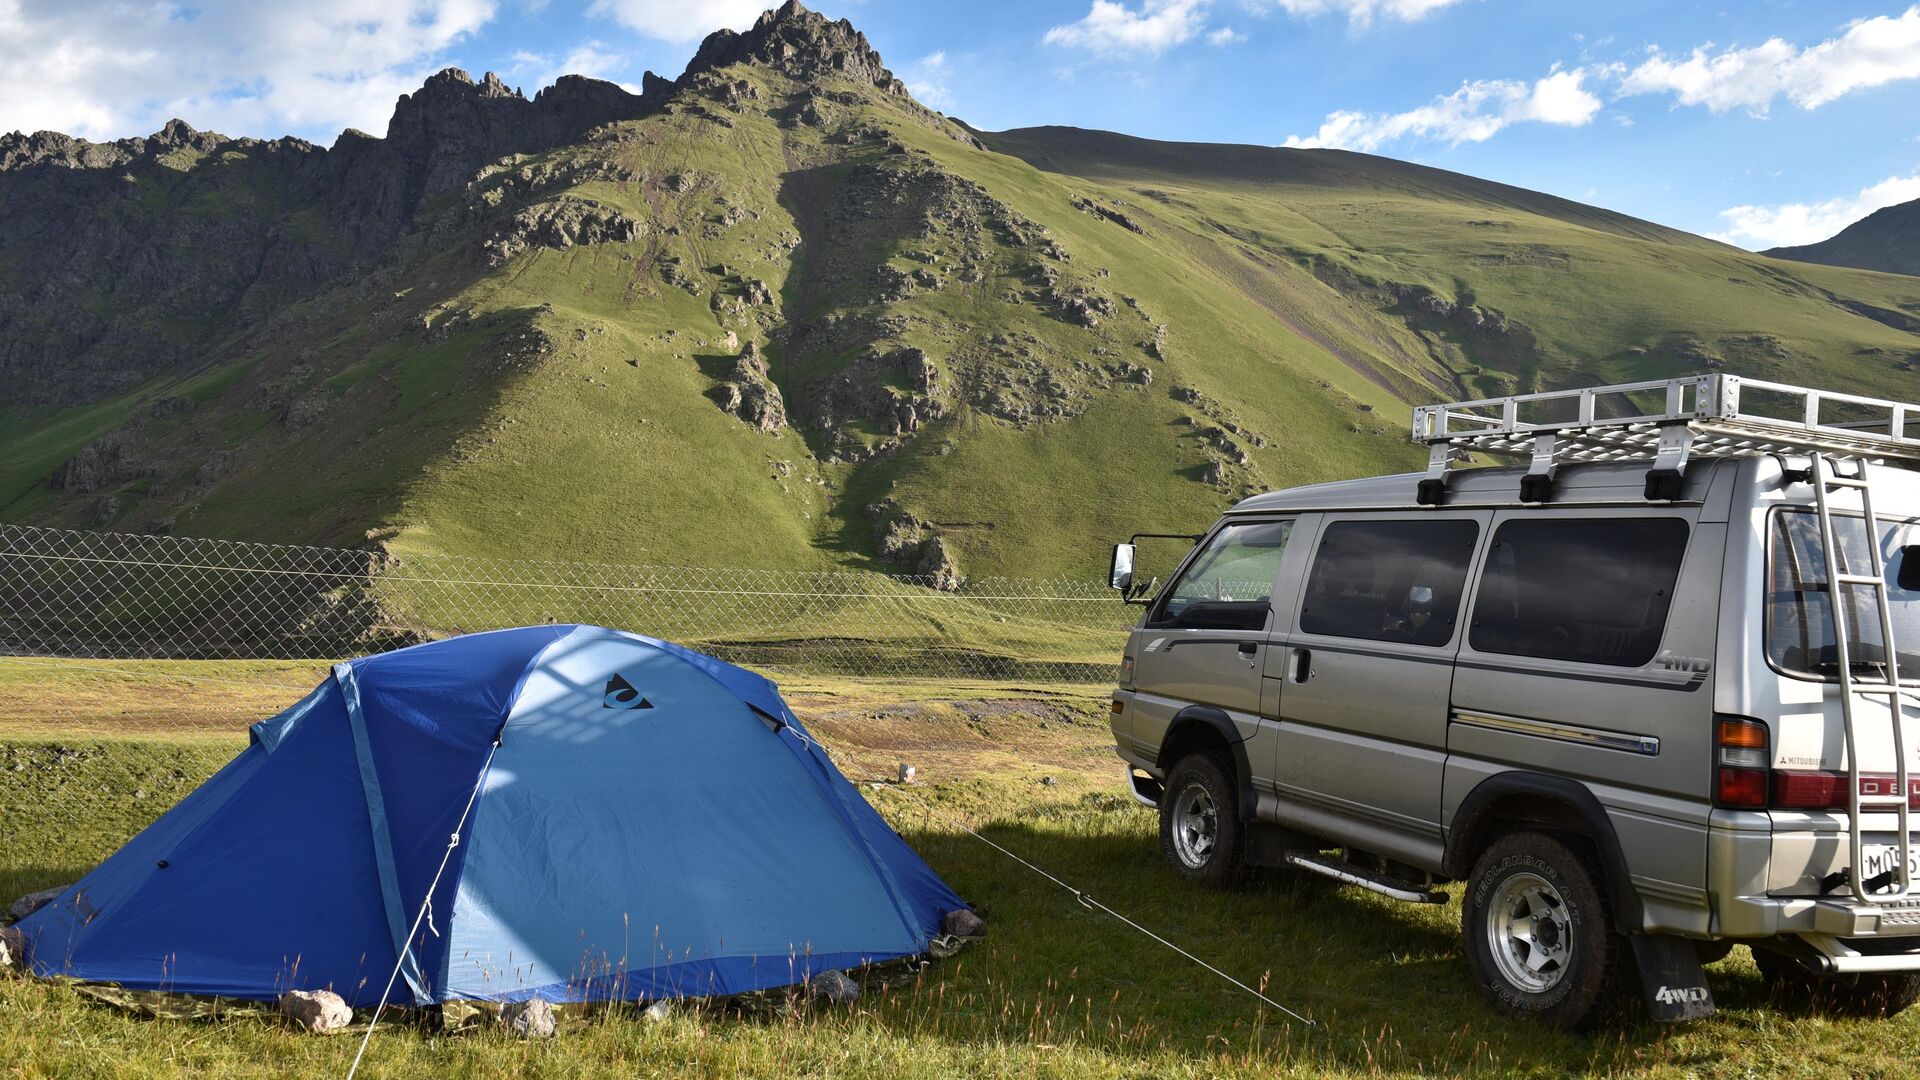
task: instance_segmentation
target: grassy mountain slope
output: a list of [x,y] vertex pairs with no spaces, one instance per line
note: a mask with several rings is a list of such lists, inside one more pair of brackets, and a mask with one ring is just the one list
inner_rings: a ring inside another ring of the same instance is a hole
[[[1469,386],[1488,393],[1723,368],[1757,376],[1908,396],[1920,390],[1909,369],[1920,349],[1913,316],[1920,312],[1920,285],[1884,275],[1787,263],[1595,208],[1406,163],[1345,152],[1165,144],[1076,129],[1038,128],[985,136],[991,145],[1048,168],[1092,178],[1179,211],[1190,231],[1242,237],[1242,258],[1286,261],[1348,298],[1372,299],[1378,308],[1453,346]],[[1407,295],[1422,288],[1447,301],[1499,312],[1516,331],[1492,336]]]
[[1920,199],[1879,209],[1826,240],[1814,244],[1770,249],[1765,253],[1776,258],[1873,270],[1902,275],[1920,275]]
[[[1195,528],[1247,491],[1416,465],[1404,428],[1410,402],[1715,368],[1918,397],[1920,281],[1778,261],[1554,197],[1361,154],[1158,143],[1060,127],[980,134],[914,104],[853,30],[789,6],[744,35],[715,34],[676,84],[652,79],[632,114],[552,146],[501,157],[421,200],[397,239],[299,300],[274,306],[183,363],[81,404],[0,405],[0,517],[41,522],[320,542],[378,540],[393,551],[793,567],[852,565],[931,575],[1092,573],[1106,539],[1142,528]],[[359,252],[337,206],[297,209],[320,242]],[[202,164],[162,179],[190,189]],[[267,154],[264,143],[220,152]]]

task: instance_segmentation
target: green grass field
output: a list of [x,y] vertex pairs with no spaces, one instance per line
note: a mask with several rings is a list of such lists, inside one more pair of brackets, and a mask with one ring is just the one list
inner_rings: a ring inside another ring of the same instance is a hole
[[[518,1043],[489,1028],[442,1035],[396,1023],[375,1036],[364,1076],[672,1076],[1129,1077],[1423,1075],[1454,1073],[1506,1076],[1908,1077],[1920,1039],[1920,1012],[1880,1023],[1776,1011],[1744,949],[1708,970],[1722,1012],[1708,1022],[1666,1029],[1632,1018],[1591,1037],[1550,1033],[1497,1016],[1475,995],[1458,955],[1458,905],[1414,907],[1284,874],[1235,893],[1202,891],[1177,880],[1159,864],[1152,815],[1125,796],[1106,738],[1103,693],[1086,687],[862,682],[820,678],[788,680],[787,695],[861,787],[931,863],[988,916],[988,939],[913,976],[874,980],[852,1008],[681,1007],[659,1022],[620,1008],[569,1017],[553,1043]],[[72,881],[239,749],[235,725],[211,731],[196,715],[219,698],[178,702],[175,733],[128,739],[0,729],[0,896]],[[0,1076],[343,1075],[358,1038],[308,1036],[246,1011],[198,1020],[146,1020],[69,987],[0,976]],[[1093,910],[964,833],[970,826],[1318,1021],[1311,1029],[1272,1014],[1241,992]],[[263,704],[308,672],[272,665],[223,671],[231,689]],[[903,760],[918,767],[922,782],[906,792],[865,782],[891,775]],[[26,678],[11,683],[13,708],[29,698]]]

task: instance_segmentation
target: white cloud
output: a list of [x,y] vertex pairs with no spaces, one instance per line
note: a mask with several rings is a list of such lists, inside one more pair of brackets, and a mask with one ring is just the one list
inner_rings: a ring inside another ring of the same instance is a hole
[[410,92],[444,63],[444,53],[486,24],[494,14],[493,0],[282,0],[276,3],[204,0],[190,10],[155,1],[77,0],[29,9],[21,0],[0,0],[0,131],[54,129],[98,140],[152,132],[173,115],[232,134],[278,135],[289,131],[324,139],[348,125],[382,133],[398,96]]
[[1352,24],[1359,26],[1370,25],[1378,16],[1405,21],[1417,21],[1432,13],[1460,2],[1460,0],[1270,0],[1279,7],[1295,17],[1311,17],[1329,13],[1344,13]]
[[1724,232],[1714,234],[1716,239],[1755,249],[1808,244],[1824,240],[1877,209],[1920,198],[1920,173],[1903,177],[1890,178],[1865,188],[1856,195],[1840,197],[1819,202],[1736,206],[1721,212],[1720,217],[1729,225]]
[[1045,43],[1084,48],[1105,54],[1145,53],[1156,54],[1192,39],[1203,27],[1209,0],[1142,0],[1140,8],[1132,9],[1115,0],[1093,0],[1089,13],[1079,21],[1051,28],[1044,37]]
[[1247,36],[1228,26],[1223,26],[1208,33],[1205,38],[1209,45],[1224,46],[1247,40]]
[[1729,48],[1714,54],[1712,44],[1696,48],[1683,58],[1673,59],[1658,51],[1625,75],[1619,91],[1624,95],[1671,93],[1680,104],[1705,106],[1716,113],[1742,107],[1764,116],[1774,99],[1784,96],[1804,109],[1814,109],[1849,93],[1897,81],[1920,78],[1920,4],[1897,16],[1882,16],[1853,22],[1842,35],[1802,49],[1775,37],[1749,48]]
[[593,0],[589,14],[611,17],[622,25],[643,35],[670,42],[692,42],[720,28],[743,30],[751,26],[766,7],[775,6],[773,0]]
[[1604,104],[1583,85],[1587,73],[1583,69],[1557,70],[1531,84],[1523,80],[1481,80],[1464,83],[1459,89],[1417,108],[1400,113],[1372,114],[1349,110],[1330,113],[1314,136],[1290,136],[1284,145],[1299,148],[1332,147],[1370,152],[1387,143],[1406,138],[1437,140],[1453,145],[1482,142],[1515,123],[1534,122],[1577,127],[1589,123]]
[[923,104],[944,111],[952,108],[953,100],[948,81],[951,71],[946,54],[943,50],[928,54],[909,64],[900,75],[912,95]]
[[615,82],[632,93],[640,93],[638,86],[619,81],[615,76],[630,67],[631,59],[598,39],[580,43],[558,60],[547,54],[538,54],[522,50],[513,54],[513,66],[502,74],[522,83],[528,96],[553,83],[562,75],[579,75]]

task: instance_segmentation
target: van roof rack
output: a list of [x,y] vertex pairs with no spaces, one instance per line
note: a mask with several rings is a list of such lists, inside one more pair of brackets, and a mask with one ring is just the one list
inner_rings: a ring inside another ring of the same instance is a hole
[[1413,410],[1412,440],[1430,447],[1429,468],[1419,485],[1418,503],[1436,506],[1444,500],[1447,479],[1455,463],[1468,452],[1530,459],[1521,487],[1522,502],[1545,502],[1550,498],[1555,470],[1560,463],[1650,461],[1645,495],[1650,501],[1678,499],[1688,458],[1820,453],[1840,457],[1920,463],[1920,438],[1908,435],[1909,421],[1920,424],[1920,405],[1799,387],[1722,373],[1419,406]]

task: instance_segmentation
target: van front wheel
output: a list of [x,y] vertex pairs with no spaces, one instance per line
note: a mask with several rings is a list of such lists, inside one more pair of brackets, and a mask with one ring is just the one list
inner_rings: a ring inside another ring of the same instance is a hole
[[1597,1021],[1614,1000],[1622,965],[1620,942],[1613,930],[1599,870],[1588,856],[1557,836],[1536,832],[1520,832],[1501,837],[1481,855],[1472,872],[1462,917],[1465,953],[1474,978],[1487,997],[1504,1010],[1561,1029],[1579,1029]]
[[1217,886],[1237,884],[1244,876],[1242,843],[1243,827],[1237,812],[1238,800],[1230,769],[1220,758],[1210,754],[1193,754],[1181,759],[1168,774],[1160,803],[1160,837],[1163,856],[1171,868],[1185,878]]

